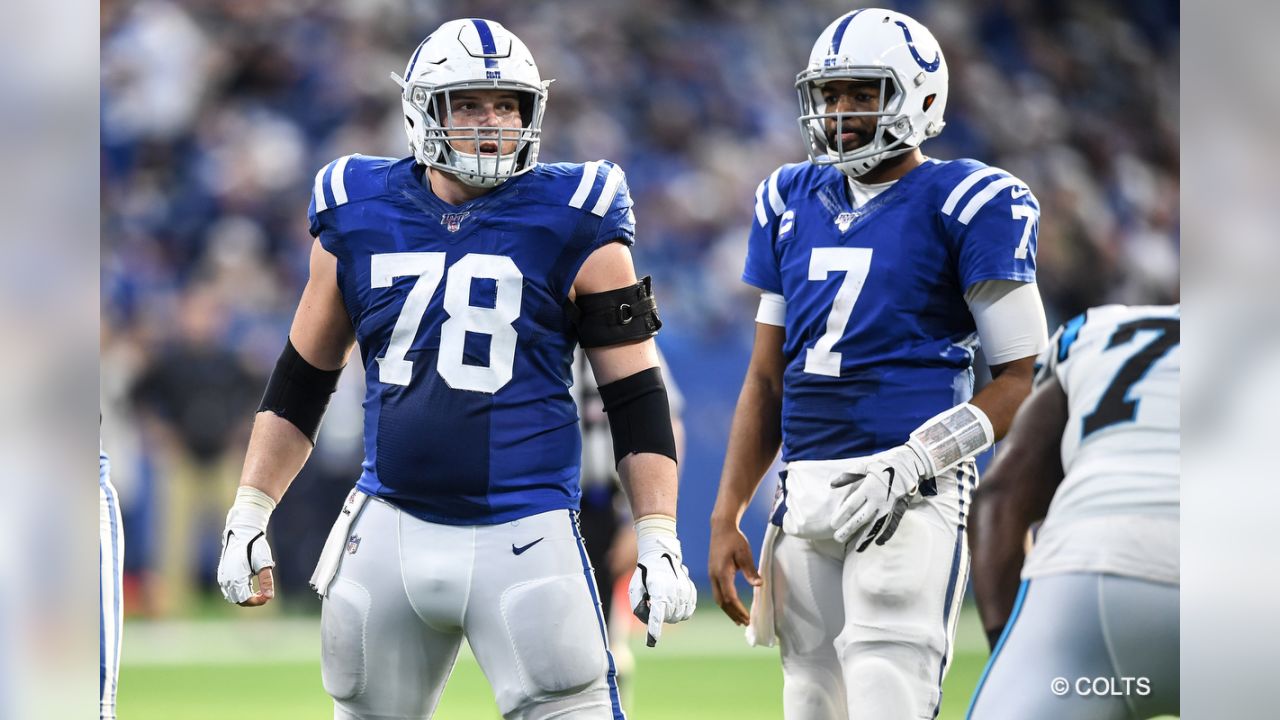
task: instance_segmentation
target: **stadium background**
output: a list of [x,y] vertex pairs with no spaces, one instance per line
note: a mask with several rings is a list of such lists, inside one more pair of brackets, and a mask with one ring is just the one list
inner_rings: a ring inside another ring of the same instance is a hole
[[[240,709],[279,707],[273,717],[313,717],[328,707],[315,670],[313,599],[304,586],[339,500],[355,478],[360,452],[360,378],[348,373],[329,414],[315,455],[272,522],[283,590],[278,611],[234,613],[210,590],[223,514],[232,494],[253,408],[285,334],[307,270],[306,206],[315,169],[344,153],[406,155],[397,89],[389,78],[426,33],[448,18],[474,16],[500,20],[527,42],[551,88],[541,157],[553,161],[610,158],[625,168],[637,209],[637,269],[653,275],[667,326],[659,340],[686,399],[688,447],[682,466],[680,533],[708,612],[669,638],[670,660],[643,655],[634,702],[644,717],[778,717],[776,654],[739,648],[735,630],[711,605],[705,565],[707,530],[730,418],[749,352],[756,295],[738,280],[756,183],[780,163],[801,160],[793,82],[821,28],[852,6],[828,1],[780,4],[756,0],[624,2],[324,2],[109,0],[102,4],[102,376],[105,439],[122,499],[127,537],[127,613],[121,710],[124,717],[212,717]],[[946,130],[924,150],[938,158],[974,157],[1006,169],[1028,182],[1040,200],[1039,279],[1051,326],[1091,305],[1107,302],[1168,302],[1177,299],[1179,266],[1178,8],[1169,1],[970,0],[958,2],[884,2],[928,24],[944,48],[952,76]],[[980,671],[986,650],[971,616],[965,616],[943,717],[957,717]],[[464,707],[492,708],[477,668],[464,662],[441,710],[444,717],[473,717]],[[645,705],[658,678],[675,685],[674,698],[734,694],[685,712]],[[165,703],[218,683],[240,705],[174,710]],[[743,526],[750,538],[759,539],[774,479],[767,478]]]

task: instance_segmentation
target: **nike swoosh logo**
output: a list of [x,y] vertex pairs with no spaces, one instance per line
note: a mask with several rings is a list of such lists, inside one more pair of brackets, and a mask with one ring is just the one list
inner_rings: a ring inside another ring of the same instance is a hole
[[891,495],[892,488],[896,472],[893,467],[886,468],[889,477],[888,486],[886,494],[886,499],[888,499]]
[[1029,188],[1025,187],[1016,187],[1011,191],[1011,195],[1013,199],[1021,198],[1029,193]]
[[517,547],[515,544],[512,544],[512,551],[516,556],[520,555],[543,540],[545,538],[541,537],[525,545]]

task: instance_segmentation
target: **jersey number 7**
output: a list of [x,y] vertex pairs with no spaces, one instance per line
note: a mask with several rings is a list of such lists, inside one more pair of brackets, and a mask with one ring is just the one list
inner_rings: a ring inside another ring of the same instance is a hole
[[1111,349],[1131,342],[1139,331],[1155,331],[1154,337],[1126,360],[1102,395],[1095,410],[1084,417],[1082,438],[1111,425],[1133,420],[1136,415],[1139,401],[1126,399],[1130,389],[1145,376],[1154,364],[1180,342],[1180,320],[1169,318],[1145,318],[1124,323],[1118,326],[1109,339],[1106,349]]
[[[517,336],[513,323],[520,316],[524,277],[510,257],[472,253],[464,256],[445,271],[445,252],[377,253],[371,257],[371,284],[373,288],[390,288],[397,277],[418,276],[400,311],[384,356],[377,357],[379,381],[407,387],[412,376],[412,363],[406,356],[418,332],[422,319],[441,280],[445,280],[443,307],[449,317],[442,325],[436,370],[452,389],[495,393],[512,379]],[[463,363],[464,343],[467,332],[490,336],[489,364],[485,366]],[[496,285],[495,307],[478,307],[470,304],[471,283],[474,278],[493,279]]]
[[845,272],[844,277],[837,292],[827,319],[826,331],[806,353],[804,371],[808,373],[833,377],[840,377],[842,354],[833,350],[836,343],[843,337],[857,299],[863,287],[869,271],[873,250],[868,248],[825,247],[812,249],[808,277],[808,281],[824,281],[832,272]]

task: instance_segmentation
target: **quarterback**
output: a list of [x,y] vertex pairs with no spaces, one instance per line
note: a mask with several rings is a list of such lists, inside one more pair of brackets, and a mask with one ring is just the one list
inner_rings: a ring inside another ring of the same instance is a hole
[[[1002,436],[1031,386],[1033,360],[1047,341],[1044,315],[1034,277],[1039,202],[1019,178],[974,160],[941,161],[923,156],[919,146],[943,130],[949,72],[940,46],[926,27],[902,13],[866,7],[838,17],[816,40],[807,67],[797,76],[801,132],[810,160],[780,167],[756,191],[743,280],[761,291],[753,353],[736,409],[712,527],[709,571],[717,603],[734,621],[748,626],[749,643],[781,646],[785,716],[792,720],[847,718],[930,718],[937,714],[967,573],[966,512],[977,478],[973,458]],[[785,467],[758,569],[738,523],[780,446]],[[980,344],[994,380],[973,395],[973,363]],[[756,588],[750,613],[739,599],[733,581],[740,570]]]
[[675,532],[676,453],[667,398],[652,338],[660,326],[648,278],[637,280],[630,256],[635,221],[623,170],[612,163],[540,164],[537,159],[548,87],[524,43],[495,21],[466,19],[446,22],[416,48],[399,83],[411,156],[400,160],[352,155],[334,160],[316,175],[309,214],[313,243],[308,283],[256,419],[237,498],[228,515],[218,576],[227,600],[252,607],[272,600],[271,555],[265,536],[269,515],[310,453],[325,408],[350,350],[357,343],[367,376],[364,468],[329,536],[311,583],[322,598],[323,687],[334,698],[336,718],[420,718],[431,717],[465,636],[492,687],[506,718],[623,717],[598,598],[576,521],[581,443],[570,378],[575,347],[585,347],[611,424],[615,460],[636,521],[638,564],[630,586],[632,608],[648,625],[651,646],[664,625],[690,617],[696,600]]
[[[974,696],[970,718],[1077,718],[1126,720],[1179,713],[1180,310],[1177,306],[1095,307],[1063,325],[1039,360],[1035,389],[1019,414],[975,501],[971,540],[975,596],[993,651]],[[1023,538],[1038,519],[1044,518],[1024,563]]]

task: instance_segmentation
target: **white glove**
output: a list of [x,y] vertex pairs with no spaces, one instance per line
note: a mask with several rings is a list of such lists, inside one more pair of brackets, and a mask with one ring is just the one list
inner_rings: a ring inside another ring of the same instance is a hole
[[880,453],[850,461],[851,469],[830,483],[833,488],[848,487],[852,488],[837,507],[831,521],[835,540],[842,543],[847,542],[865,527],[868,527],[855,551],[864,552],[874,539],[876,545],[884,545],[893,535],[912,497],[927,474],[927,465],[915,447],[910,443]]
[[274,597],[274,587],[268,573],[260,578],[260,591],[256,594],[252,588],[252,578],[262,571],[275,565],[265,534],[269,518],[276,505],[275,501],[256,488],[242,486],[238,489],[235,501],[228,513],[222,540],[222,551],[217,570],[217,579],[223,595],[229,603],[260,605]]
[[851,460],[851,470],[831,482],[833,488],[850,487],[831,519],[835,540],[845,543],[864,527],[869,527],[855,551],[864,552],[874,539],[876,545],[883,545],[891,539],[922,480],[934,477],[983,451],[994,443],[994,429],[984,411],[967,402],[937,414],[913,431],[905,444],[867,457]]
[[663,515],[648,515],[635,522],[637,537],[637,568],[629,584],[629,598],[634,614],[648,626],[647,646],[654,647],[661,635],[663,623],[676,623],[690,618],[696,606],[697,592],[682,561],[681,545],[676,535],[676,523],[674,518]]

